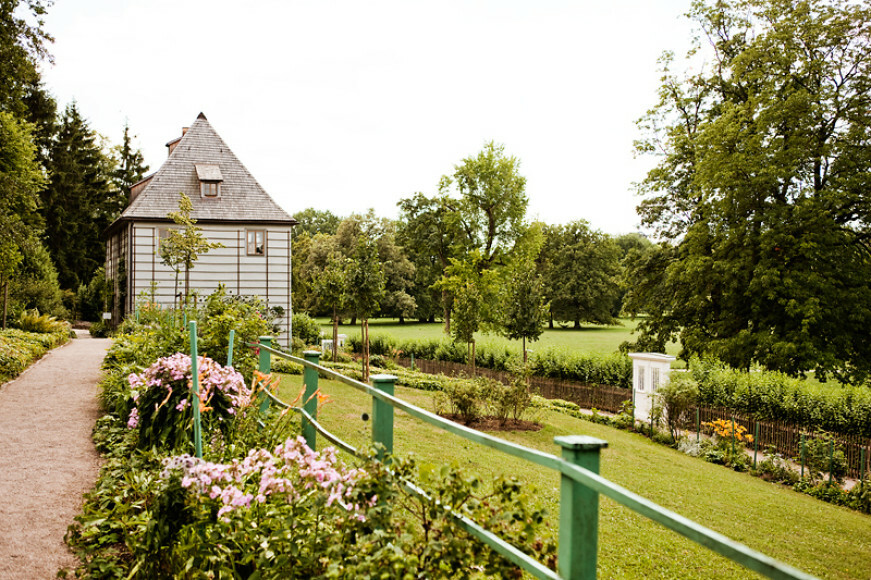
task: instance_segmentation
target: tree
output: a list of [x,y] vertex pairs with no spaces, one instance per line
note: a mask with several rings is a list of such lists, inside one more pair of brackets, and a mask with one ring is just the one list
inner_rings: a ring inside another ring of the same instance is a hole
[[331,313],[332,329],[332,359],[334,363],[337,358],[338,333],[339,313],[344,309],[347,298],[346,272],[347,268],[346,260],[336,251],[329,256],[327,264],[313,280],[313,294],[318,306],[329,309]]
[[690,15],[701,31],[694,53],[707,55],[707,65],[680,79],[669,70],[673,59],[667,53],[659,102],[639,123],[647,135],[638,145],[640,152],[659,155],[659,163],[638,187],[645,198],[639,209],[643,221],[675,249],[659,274],[669,299],[643,328],[643,337],[656,337],[659,342],[679,336],[683,344],[682,357],[708,353],[741,368],[757,363],[795,375],[814,370],[854,382],[864,381],[871,372],[871,345],[866,337],[871,318],[871,207],[867,193],[871,177],[871,6],[844,0],[722,0],[712,4],[694,3]]
[[[490,142],[475,156],[467,157],[454,167],[454,174],[441,176],[438,196],[431,199],[419,194],[399,202],[403,215],[402,237],[406,245],[414,248],[416,263],[420,264],[425,274],[441,269],[441,279],[446,276],[445,272],[451,259],[465,260],[471,251],[477,252],[476,262],[481,270],[495,269],[507,265],[517,245],[524,237],[527,228],[524,221],[528,202],[525,192],[526,179],[519,174],[519,160],[505,155],[504,146]],[[445,326],[445,332],[450,333],[452,299],[449,285],[441,284]]]
[[293,217],[300,223],[293,228],[292,233],[294,237],[306,235],[311,238],[319,233],[327,235],[332,235],[336,234],[339,224],[343,220],[327,210],[318,210],[314,208],[308,208],[296,213]]
[[142,180],[148,170],[148,166],[144,164],[144,157],[140,149],[133,147],[132,141],[135,136],[130,136],[129,124],[125,122],[123,130],[122,143],[112,149],[115,167],[111,174],[111,180],[121,192],[128,196],[132,186]]
[[505,157],[504,146],[489,142],[477,156],[464,158],[456,167],[452,176],[443,176],[439,187],[442,194],[448,194],[455,185],[460,197],[456,202],[447,204],[448,208],[459,212],[460,228],[470,247],[478,250],[481,258],[480,264],[483,269],[504,263],[516,243],[524,234],[524,222],[528,201],[525,192],[526,179],[519,174],[519,161],[514,157]]
[[498,290],[499,286],[497,271],[481,267],[482,258],[477,250],[472,250],[464,260],[453,258],[444,275],[436,284],[436,289],[447,289],[453,298],[454,322],[451,327],[451,335],[454,341],[467,343],[469,353],[469,364],[475,367],[476,353],[475,333],[481,330],[493,330],[497,325],[499,310]]
[[41,192],[42,214],[45,220],[46,245],[58,270],[61,287],[75,290],[82,284],[88,282],[105,257],[105,245],[101,238],[102,232],[120,213],[126,203],[126,195],[110,186],[109,177],[110,163],[98,143],[96,134],[88,126],[74,103],[68,106],[61,117],[58,133],[52,141],[47,168],[50,176],[48,186]]
[[11,113],[0,111],[0,290],[2,303],[2,327],[6,326],[10,280],[14,279],[22,263],[24,250],[35,243],[42,230],[42,224],[37,213],[38,193],[44,182],[42,172],[36,160],[36,149],[32,139],[30,124],[19,122]]
[[378,311],[384,293],[385,281],[383,272],[374,241],[364,236],[357,238],[357,246],[353,257],[348,263],[346,274],[346,294],[348,307],[360,318],[363,367],[363,382],[369,381],[369,342],[368,319]]
[[[39,84],[40,78],[38,64],[45,59],[51,62],[52,58],[47,47],[54,39],[45,31],[43,18],[50,1],[42,0],[28,0],[24,3],[19,0],[0,0],[0,110],[10,112],[22,119],[27,118],[28,108],[25,101],[29,93]],[[18,6],[25,3],[26,7]]]
[[586,221],[581,220],[562,226],[553,226],[546,229],[545,243],[539,258],[542,270],[552,320],[571,322],[579,329],[582,322],[598,324],[615,324],[614,314],[620,295],[620,248],[608,235],[590,229]]
[[360,239],[364,238],[374,243],[382,269],[384,278],[384,294],[380,300],[380,308],[377,314],[390,317],[398,317],[402,323],[405,317],[413,315],[416,306],[415,302],[408,292],[413,285],[415,269],[402,248],[396,242],[395,232],[396,224],[392,220],[376,218],[372,209],[365,216],[354,214],[341,221],[334,238],[337,249],[350,259],[357,253]]
[[503,297],[503,335],[512,340],[522,340],[523,360],[527,364],[527,352],[526,341],[536,342],[543,332],[545,320],[547,315],[547,306],[544,289],[540,275],[536,272],[535,265],[531,260],[515,267]]
[[175,291],[178,292],[178,278],[180,271],[184,269],[184,305],[188,301],[190,290],[190,272],[201,255],[207,253],[212,249],[225,247],[222,243],[208,241],[200,228],[196,226],[196,220],[190,217],[193,208],[189,197],[180,192],[179,211],[171,212],[167,215],[178,227],[169,231],[168,236],[160,243],[159,252],[162,263],[173,269],[175,273]]
[[402,199],[398,202],[401,213],[397,237],[400,244],[405,248],[415,268],[415,274],[413,294],[419,318],[433,320],[439,305],[445,322],[445,331],[450,333],[450,316],[452,300],[447,288],[439,291],[434,288],[434,284],[442,277],[452,258],[457,258],[466,252],[459,212],[453,209],[454,203],[447,195],[443,194],[428,198],[419,192],[410,198]]

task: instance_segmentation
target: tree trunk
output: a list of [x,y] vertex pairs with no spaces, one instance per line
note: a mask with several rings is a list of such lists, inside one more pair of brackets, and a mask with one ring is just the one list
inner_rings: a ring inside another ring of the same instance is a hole
[[580,329],[581,327],[579,320],[575,320],[574,323],[574,329]]
[[549,317],[549,321],[548,326],[550,330],[554,329],[554,321],[552,313],[551,313]]
[[187,308],[189,293],[189,271],[190,269],[187,265],[185,268],[185,281],[184,300],[184,304]]
[[368,324],[366,318],[361,318],[362,358],[363,358],[362,373],[362,382],[367,383],[369,380],[370,369],[369,368],[369,345]]
[[472,371],[473,377],[476,376],[476,344],[473,338],[471,345],[471,361]]
[[333,315],[332,319],[333,325],[332,340],[333,338],[332,347],[332,362],[336,362],[337,358],[337,347],[338,325],[338,315],[336,310],[334,307],[333,311]]
[[527,359],[526,338],[525,335],[522,339],[523,357],[523,362],[525,366],[527,363]]
[[447,290],[442,290],[442,297],[444,317],[444,330],[445,334],[450,334],[450,321],[451,313],[450,302]]
[[2,328],[5,330],[7,326],[8,300],[8,287],[9,283],[7,278],[3,283],[4,292],[3,303],[3,311]]
[[352,326],[356,325],[357,319],[356,315],[352,315],[351,317],[350,324]]
[[405,322],[404,316],[401,313],[399,316],[399,324],[404,324]]

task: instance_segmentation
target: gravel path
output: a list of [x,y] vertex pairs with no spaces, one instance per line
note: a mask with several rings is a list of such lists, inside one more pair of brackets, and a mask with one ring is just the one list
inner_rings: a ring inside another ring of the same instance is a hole
[[109,346],[109,339],[94,339],[86,332],[64,346],[53,350],[16,379],[0,387],[0,580],[55,578],[58,569],[63,566],[74,566],[76,562],[63,540],[67,527],[82,507],[82,495],[92,487],[98,474],[100,460],[91,439],[91,432],[99,413],[96,397],[101,363]]

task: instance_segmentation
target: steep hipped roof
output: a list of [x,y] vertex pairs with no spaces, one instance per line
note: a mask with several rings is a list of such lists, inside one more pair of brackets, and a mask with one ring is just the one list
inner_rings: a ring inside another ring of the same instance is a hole
[[[183,192],[191,199],[193,208],[191,217],[198,221],[265,222],[293,224],[298,223],[277,205],[238,159],[211,126],[201,112],[188,131],[180,138],[167,159],[145,187],[130,203],[110,229],[121,221],[140,220],[165,220],[168,213],[178,210],[179,193]],[[222,178],[220,197],[201,197],[197,165],[201,174],[205,170]]]

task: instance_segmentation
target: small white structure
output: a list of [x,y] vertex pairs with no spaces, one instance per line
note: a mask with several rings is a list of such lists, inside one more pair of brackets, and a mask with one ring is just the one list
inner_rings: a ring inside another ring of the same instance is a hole
[[654,402],[653,398],[657,389],[668,382],[671,364],[677,357],[659,353],[629,353],[629,357],[633,360],[633,392],[634,418],[639,421],[648,422]]
[[344,349],[345,347],[347,336],[346,334],[338,334],[337,337],[337,348],[340,349]]
[[321,342],[322,350],[322,354],[327,355],[332,353],[333,345],[333,339],[322,339]]

